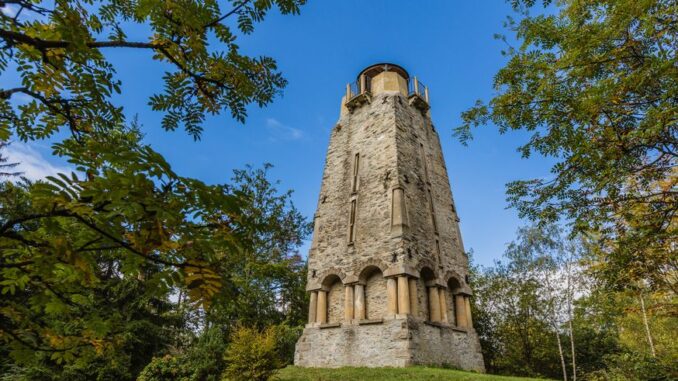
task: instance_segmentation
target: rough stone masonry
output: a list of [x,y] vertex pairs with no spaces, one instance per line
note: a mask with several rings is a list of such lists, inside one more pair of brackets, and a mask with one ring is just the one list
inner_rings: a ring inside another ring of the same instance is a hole
[[468,260],[464,250],[455,207],[438,135],[430,119],[428,89],[399,66],[390,64],[377,64],[363,70],[354,84],[348,85],[342,101],[340,118],[331,133],[314,225],[313,239],[308,260],[309,321],[296,347],[295,364],[303,367],[380,366],[445,365],[483,372],[484,368],[478,337],[473,327],[470,305],[471,290],[468,285]]

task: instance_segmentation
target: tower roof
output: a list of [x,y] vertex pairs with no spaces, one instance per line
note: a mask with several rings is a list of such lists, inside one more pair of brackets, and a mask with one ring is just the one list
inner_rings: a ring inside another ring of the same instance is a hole
[[357,78],[359,79],[362,74],[366,75],[368,77],[374,77],[378,74],[387,71],[395,72],[402,76],[405,80],[409,79],[409,74],[405,69],[398,65],[390,63],[378,63],[368,67],[364,69],[359,73]]

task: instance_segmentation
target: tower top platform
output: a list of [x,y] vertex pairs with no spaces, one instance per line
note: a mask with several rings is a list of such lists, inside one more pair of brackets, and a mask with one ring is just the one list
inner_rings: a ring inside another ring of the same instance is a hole
[[410,77],[408,73],[403,67],[392,63],[378,63],[367,67],[358,74],[357,79],[364,75],[368,77],[374,77],[379,74],[386,71],[391,72],[395,72],[408,81]]

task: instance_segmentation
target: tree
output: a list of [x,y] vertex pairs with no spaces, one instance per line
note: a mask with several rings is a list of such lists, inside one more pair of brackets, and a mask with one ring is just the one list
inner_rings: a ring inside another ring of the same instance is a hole
[[549,377],[557,377],[561,374],[559,356],[560,329],[555,322],[557,304],[555,287],[550,288],[544,277],[545,272],[554,272],[553,262],[544,259],[543,253],[555,245],[557,237],[550,236],[554,231],[544,231],[534,228],[520,228],[517,239],[508,245],[502,261],[498,261],[491,267],[482,269],[474,277],[473,284],[477,308],[476,329],[483,344],[489,342],[490,346],[482,346],[488,371],[502,374]]
[[[253,319],[262,323],[285,320],[280,306],[292,310],[304,309],[293,305],[306,300],[280,302],[272,298],[294,293],[303,285],[303,268],[293,251],[309,231],[308,224],[289,201],[289,193],[279,194],[266,179],[264,170],[237,172],[234,183],[227,185],[206,185],[196,180],[179,177],[147,146],[137,146],[136,131],[132,130],[96,150],[105,165],[99,167],[102,173],[85,180],[64,175],[33,184],[3,183],[0,204],[2,208],[0,243],[4,249],[0,261],[2,293],[0,331],[4,347],[24,370],[34,369],[72,379],[94,369],[112,373],[111,364],[117,364],[116,374],[123,379],[133,379],[151,357],[164,351],[182,335],[192,336],[186,325],[200,326],[191,315],[184,315],[184,306],[207,311],[211,322],[231,324],[213,317],[227,316],[240,320]],[[264,311],[252,315],[250,309],[239,309],[246,301],[239,294],[243,277],[252,269],[257,270],[246,285],[262,290],[243,296],[263,298],[255,304]],[[170,296],[179,292],[188,295],[188,303],[172,303]],[[135,285],[131,295],[124,284]]]
[[239,256],[233,256],[221,262],[223,274],[227,274],[229,287],[215,297],[212,306],[207,312],[208,323],[227,326],[236,321],[242,324],[264,328],[270,325],[286,323],[292,326],[300,326],[306,323],[306,263],[295,250],[301,245],[303,239],[311,233],[312,227],[290,201],[291,191],[279,194],[275,183],[271,183],[267,178],[267,173],[272,165],[268,164],[260,169],[235,170],[232,180],[226,187],[229,193],[244,195],[246,202],[242,207],[243,214],[248,216],[251,224],[258,228],[250,231],[248,251]]
[[[607,285],[607,280],[595,269],[597,256],[594,245],[581,237],[569,238],[560,226],[536,224],[518,229],[516,238],[508,246],[503,258],[490,267],[471,267],[473,287],[475,291],[474,325],[481,341],[483,354],[488,371],[492,373],[539,376],[553,378],[571,376],[586,380],[674,380],[678,374],[675,363],[677,348],[674,338],[676,319],[670,312],[676,296],[668,291],[644,291],[642,302],[638,295],[638,290],[612,290]],[[559,342],[569,340],[571,350],[563,350]],[[652,346],[647,332],[652,332]],[[572,371],[566,366],[567,362],[572,364]]]
[[[170,131],[183,126],[195,139],[199,138],[205,114],[227,111],[236,119],[244,122],[247,104],[267,105],[286,84],[273,59],[266,57],[251,58],[240,54],[236,42],[238,33],[228,26],[230,18],[236,18],[238,31],[250,34],[254,29],[254,23],[261,21],[274,4],[284,14],[297,13],[305,0],[233,1],[154,0],[140,1],[121,0],[92,2],[86,1],[56,1],[53,7],[27,0],[4,2],[14,9],[14,16],[2,13],[0,17],[0,38],[5,43],[0,52],[0,72],[15,67],[22,79],[22,87],[0,89],[0,139],[7,139],[12,132],[24,140],[48,137],[65,127],[77,138],[94,131],[103,132],[122,123],[124,118],[123,110],[112,103],[110,96],[121,91],[121,82],[115,79],[115,68],[106,60],[105,51],[113,49],[133,49],[149,51],[155,61],[167,63],[173,70],[164,73],[164,91],[151,97],[150,104],[153,109],[164,112],[163,127]],[[149,33],[145,39],[132,40],[128,37],[134,24],[149,27]],[[10,99],[17,94],[24,94],[32,100],[17,110],[11,106]]]
[[[0,142],[14,136],[26,141],[50,138],[55,153],[67,159],[76,168],[73,174],[59,174],[34,183],[2,183],[0,206],[0,292],[0,341],[2,353],[10,353],[16,364],[28,364],[38,355],[50,361],[51,374],[100,361],[118,362],[129,334],[128,325],[137,322],[141,315],[129,315],[138,308],[156,319],[168,310],[185,308],[194,314],[210,309],[214,300],[234,289],[233,270],[223,265],[249,257],[263,235],[277,238],[278,258],[292,262],[286,253],[304,236],[303,221],[297,213],[285,231],[296,236],[287,240],[276,236],[281,220],[260,221],[256,206],[282,207],[276,216],[287,216],[287,203],[267,202],[276,192],[261,195],[257,203],[250,199],[258,193],[247,194],[226,184],[211,185],[175,173],[163,157],[142,141],[141,129],[136,121],[127,122],[123,110],[112,102],[112,95],[123,89],[104,53],[114,48],[153,52],[153,60],[167,64],[164,91],[150,98],[151,108],[164,112],[163,127],[170,130],[181,127],[198,140],[206,113],[228,112],[243,122],[247,104],[267,105],[286,83],[270,57],[251,58],[240,54],[236,42],[238,33],[228,26],[230,18],[236,18],[239,33],[249,33],[274,5],[284,14],[297,13],[304,0],[236,1],[219,3],[215,1],[56,1],[53,6],[22,0],[2,3],[14,11],[0,15],[0,74],[14,69],[21,78],[21,87],[0,89]],[[138,293],[118,304],[112,303],[123,292],[110,292],[115,283],[138,282]],[[151,30],[145,40],[131,40],[126,36],[135,23]],[[155,322],[162,328],[177,329],[184,323]],[[139,368],[135,366],[120,378],[133,378]],[[179,306],[174,306],[169,296],[181,294]],[[277,279],[297,279],[281,270]],[[29,97],[29,102],[16,101],[18,93]],[[286,270],[297,271],[302,267],[289,265]]]
[[[582,285],[588,282],[581,271],[580,257],[588,251],[585,242],[579,239],[569,239],[557,224],[525,226],[518,229],[516,239],[508,245],[502,261],[498,261],[491,267],[474,270],[474,287],[476,291],[477,313],[477,330],[482,341],[484,354],[489,369],[500,373],[552,377],[562,377],[565,381],[569,374],[573,379],[581,374],[576,363],[581,356],[577,349],[576,336],[578,300],[587,296],[592,290]],[[569,354],[564,350],[562,341],[569,339],[570,344]],[[601,358],[604,353],[590,356],[588,360]],[[567,368],[567,362],[571,362],[571,372]]]
[[520,44],[507,50],[508,62],[495,76],[494,87],[497,93],[488,103],[479,102],[462,115],[463,125],[455,130],[462,143],[471,139],[471,127],[494,123],[502,133],[513,130],[524,130],[531,134],[529,140],[518,149],[526,158],[534,154],[555,158],[551,179],[516,180],[507,185],[510,205],[517,207],[520,216],[547,222],[563,218],[578,231],[595,232],[603,243],[609,240],[618,244],[608,254],[611,269],[631,268],[632,279],[624,276],[613,279],[618,288],[642,279],[653,280],[659,287],[675,289],[671,282],[656,274],[676,274],[675,253],[678,173],[676,169],[678,157],[678,63],[675,56],[678,43],[678,3],[665,0],[631,1],[543,1],[548,8],[545,14],[532,15],[528,12],[534,9],[534,0],[511,0],[513,7],[520,12],[520,20],[507,23]]

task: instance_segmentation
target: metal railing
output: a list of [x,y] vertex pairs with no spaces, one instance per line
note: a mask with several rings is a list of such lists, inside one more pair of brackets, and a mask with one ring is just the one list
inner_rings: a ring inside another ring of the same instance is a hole
[[408,94],[409,96],[413,95],[417,95],[428,103],[429,102],[428,89],[422,82],[417,79],[417,77],[413,77],[408,80]]
[[347,101],[359,95],[366,93],[370,93],[371,89],[371,78],[367,76],[363,75],[357,80],[347,85]]
[[350,83],[347,88],[348,95],[347,100],[349,100],[358,95],[361,94],[359,81],[355,81],[351,83]]

